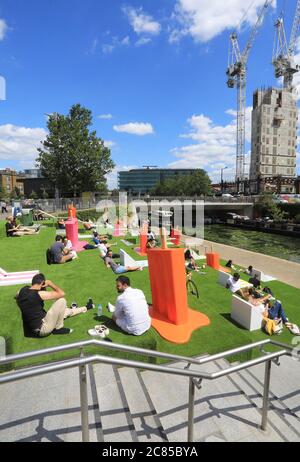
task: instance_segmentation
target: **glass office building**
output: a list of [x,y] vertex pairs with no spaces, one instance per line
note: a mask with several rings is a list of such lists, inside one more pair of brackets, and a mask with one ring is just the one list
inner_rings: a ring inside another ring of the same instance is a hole
[[127,192],[131,194],[145,194],[150,193],[152,189],[160,183],[167,179],[175,176],[186,175],[190,175],[194,173],[198,169],[134,169],[136,170],[124,171],[118,173],[118,184],[119,190]]

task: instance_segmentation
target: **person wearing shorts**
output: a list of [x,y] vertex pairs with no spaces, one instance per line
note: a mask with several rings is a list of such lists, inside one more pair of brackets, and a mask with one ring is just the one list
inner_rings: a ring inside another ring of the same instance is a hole
[[132,267],[126,267],[118,264],[114,261],[113,257],[113,253],[110,249],[107,253],[106,257],[104,257],[104,261],[107,268],[111,268],[114,273],[117,274],[123,274],[128,272],[141,271],[143,270],[143,268],[138,266]]

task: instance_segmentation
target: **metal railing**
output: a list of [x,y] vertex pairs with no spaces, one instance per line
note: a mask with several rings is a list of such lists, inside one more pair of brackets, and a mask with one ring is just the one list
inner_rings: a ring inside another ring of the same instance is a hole
[[[87,387],[87,365],[96,363],[100,363],[164,373],[179,376],[189,377],[188,424],[188,442],[194,442],[194,424],[195,388],[201,389],[203,380],[215,380],[249,368],[259,364],[266,363],[265,372],[262,417],[261,428],[266,431],[268,422],[269,394],[272,362],[278,362],[281,356],[292,356],[294,347],[268,339],[226,351],[222,353],[204,357],[200,359],[158,352],[124,345],[109,343],[98,340],[92,340],[14,355],[7,356],[0,358],[0,365],[9,364],[35,357],[73,350],[80,350],[80,356],[77,358],[19,370],[12,373],[7,373],[0,375],[0,385],[76,367],[79,369],[81,418],[82,428],[82,442],[89,442],[88,396]],[[139,361],[103,356],[97,354],[89,357],[85,356],[84,348],[92,346],[100,346],[107,349],[136,354],[143,356],[187,363],[183,370],[166,364],[159,365],[146,363]],[[211,373],[201,372],[191,369],[192,365],[197,366],[205,364],[251,350],[259,347],[263,356]],[[263,349],[269,344],[283,349],[273,352],[268,352]]]

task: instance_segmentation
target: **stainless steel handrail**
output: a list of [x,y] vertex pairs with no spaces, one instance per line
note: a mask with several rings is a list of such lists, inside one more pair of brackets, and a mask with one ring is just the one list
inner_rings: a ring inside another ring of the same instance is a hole
[[[269,339],[233,349],[217,354],[199,359],[157,352],[124,345],[107,343],[99,340],[92,340],[15,355],[11,355],[0,359],[0,364],[7,364],[42,355],[75,349],[80,349],[80,358],[62,361],[45,365],[23,369],[17,372],[2,374],[0,378],[0,384],[9,383],[28,378],[42,375],[76,367],[79,367],[82,429],[82,437],[84,442],[89,441],[88,406],[87,381],[87,365],[96,363],[100,363],[158,372],[181,376],[189,377],[189,405],[188,428],[188,441],[193,442],[194,413],[195,385],[196,380],[214,380],[263,363],[266,364],[262,419],[261,429],[266,430],[269,404],[269,394],[271,367],[273,361],[285,355],[291,356],[294,348]],[[264,352],[264,356],[212,373],[201,372],[190,369],[191,365],[201,365],[236,354],[266,345],[272,345],[284,348],[283,350],[271,353]],[[113,350],[130,352],[152,357],[156,357],[188,363],[188,367],[181,369],[167,365],[158,365],[118,358],[114,358],[100,355],[84,357],[84,348],[88,346],[100,346]]]

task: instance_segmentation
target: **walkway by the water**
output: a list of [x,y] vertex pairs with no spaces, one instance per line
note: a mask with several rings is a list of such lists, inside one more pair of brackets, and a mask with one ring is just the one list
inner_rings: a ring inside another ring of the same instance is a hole
[[231,259],[235,263],[243,267],[247,267],[251,265],[269,275],[274,277],[279,280],[296,288],[300,288],[300,264],[258,253],[253,252],[230,246],[204,240],[203,242],[199,239],[186,236],[183,236],[183,241],[198,248],[204,252],[204,250],[219,253],[222,259],[227,260]]

